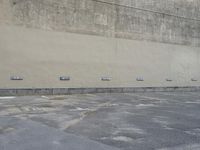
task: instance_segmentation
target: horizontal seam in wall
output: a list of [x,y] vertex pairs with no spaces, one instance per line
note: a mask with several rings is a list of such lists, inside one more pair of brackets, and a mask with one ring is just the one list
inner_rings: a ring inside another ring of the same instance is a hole
[[106,4],[111,5],[115,5],[116,6],[128,8],[137,10],[149,12],[158,14],[163,15],[170,16],[183,19],[187,20],[200,21],[200,19],[193,18],[183,17],[185,16],[180,16],[172,14],[162,12],[146,9],[141,8],[130,6],[124,5],[113,3],[103,1],[99,0],[92,0],[92,1]]

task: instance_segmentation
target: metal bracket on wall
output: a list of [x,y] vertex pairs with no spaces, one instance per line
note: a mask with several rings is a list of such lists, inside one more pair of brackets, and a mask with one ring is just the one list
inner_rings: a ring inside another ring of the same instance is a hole
[[191,81],[195,82],[198,81],[197,79],[193,78],[191,78]]
[[143,77],[137,77],[136,80],[141,82],[144,81]]
[[102,77],[101,80],[104,81],[111,81],[113,79],[110,77]]
[[70,79],[70,77],[68,76],[62,76],[58,79],[60,79],[60,81],[69,81]]
[[12,76],[11,75],[10,80],[23,80],[23,78],[19,76]]
[[166,81],[168,82],[172,82],[174,80],[167,78]]

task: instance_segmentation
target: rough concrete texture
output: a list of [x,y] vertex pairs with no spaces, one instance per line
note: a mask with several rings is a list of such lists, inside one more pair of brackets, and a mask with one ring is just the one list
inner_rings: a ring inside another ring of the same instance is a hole
[[[199,47],[200,43],[200,25],[199,0],[167,0],[163,1],[157,0],[108,0],[106,1],[94,0],[0,0],[0,88],[59,88],[108,87],[155,87],[188,86],[199,86],[200,82],[200,51]],[[59,81],[60,76],[69,76],[71,81]],[[12,76],[24,79],[16,81],[10,80]],[[102,81],[101,77],[107,77],[112,79],[109,81]],[[137,79],[143,79],[143,81],[137,81]]]
[[65,95],[80,94],[84,94],[103,93],[134,93],[141,92],[139,93],[158,92],[200,92],[200,87],[194,87],[190,86],[192,87],[138,87],[120,88],[40,88],[26,89],[28,88],[23,89],[17,88],[19,89],[0,89],[0,96],[24,96],[43,95]]
[[199,40],[200,34],[200,11],[199,7],[200,3],[199,0],[180,0],[176,1],[172,0],[167,0],[163,1],[157,0],[83,0],[8,0],[1,0],[1,14],[0,21],[23,26],[43,29],[47,30],[66,31],[114,37],[135,39],[155,41],[178,44],[199,46],[200,44]]
[[200,150],[200,99],[200,92],[163,92],[158,93],[135,93],[113,94],[93,94],[79,95],[57,96],[11,97],[0,97],[0,149],[5,150],[42,150],[46,149],[55,150],[91,150],[95,149],[100,150],[182,150]]

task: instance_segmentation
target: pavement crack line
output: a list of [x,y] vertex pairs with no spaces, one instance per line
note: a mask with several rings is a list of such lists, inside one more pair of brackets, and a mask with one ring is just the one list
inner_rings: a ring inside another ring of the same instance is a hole
[[168,99],[159,98],[155,97],[141,96],[142,95],[133,94],[133,96],[136,96],[140,98],[143,98],[147,99],[152,100],[164,101],[168,101]]
[[104,107],[108,107],[111,106],[112,101],[108,101],[110,102],[103,103],[98,105],[97,106],[87,110],[87,111],[82,112],[80,113],[80,117],[66,122],[65,121],[61,127],[61,130],[65,130],[77,124],[83,120],[91,114],[96,112],[102,108]]

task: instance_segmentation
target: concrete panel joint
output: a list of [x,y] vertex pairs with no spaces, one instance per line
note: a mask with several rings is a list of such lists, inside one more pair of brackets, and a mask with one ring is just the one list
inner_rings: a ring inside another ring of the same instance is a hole
[[0,89],[0,96],[15,96],[34,95],[60,95],[79,94],[83,94],[102,93],[127,93],[146,92],[188,92],[195,92],[200,91],[200,87],[198,86],[196,87],[128,87],[110,88],[49,88],[25,89]]

